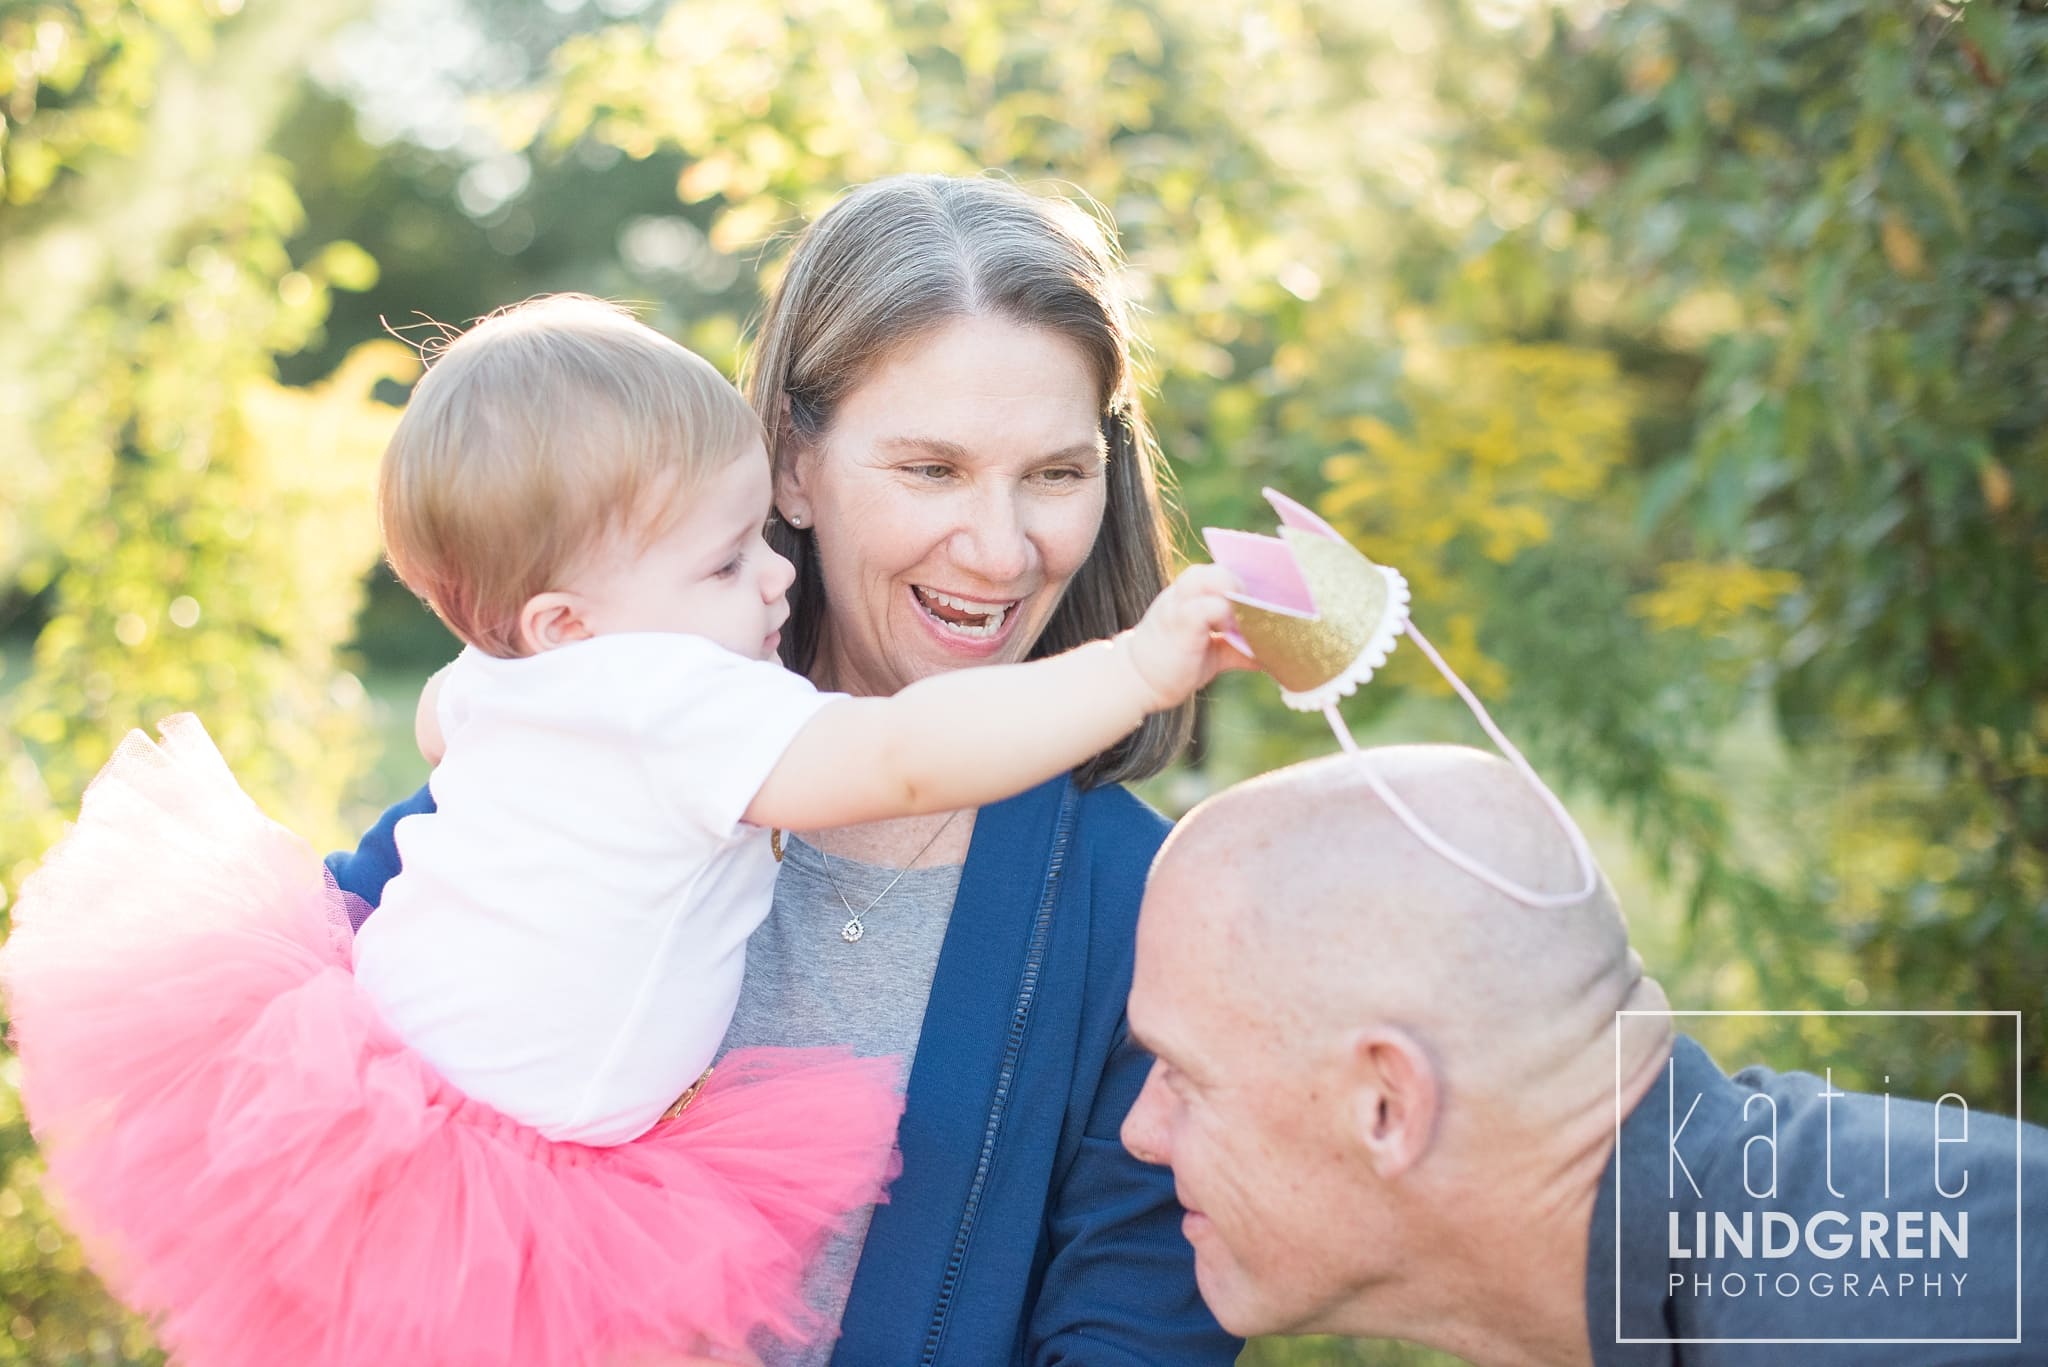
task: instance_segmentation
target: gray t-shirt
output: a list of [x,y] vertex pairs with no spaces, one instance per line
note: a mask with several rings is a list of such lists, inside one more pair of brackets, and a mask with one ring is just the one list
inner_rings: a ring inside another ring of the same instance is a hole
[[[862,920],[865,934],[852,944],[840,932],[849,918],[817,849],[787,835],[770,915],[748,940],[745,981],[722,1048],[847,1046],[859,1055],[900,1057],[899,1088],[905,1087],[963,866],[889,868],[833,858],[830,873],[854,910],[865,909],[902,871],[902,877]],[[806,1277],[806,1299],[835,1332],[841,1319],[872,1214],[872,1206],[855,1213],[845,1231],[828,1242]],[[768,1367],[822,1367],[832,1355],[834,1336],[828,1333],[810,1345],[793,1347],[768,1338],[753,1345]]]

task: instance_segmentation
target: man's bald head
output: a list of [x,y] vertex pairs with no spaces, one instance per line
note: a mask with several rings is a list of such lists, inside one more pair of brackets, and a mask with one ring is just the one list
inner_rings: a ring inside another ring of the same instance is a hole
[[1143,1160],[1172,1165],[1203,1294],[1221,1322],[1239,1334],[1329,1332],[1417,1337],[1442,1328],[1458,1289],[1496,1279],[1500,1252],[1546,1216],[1583,1235],[1594,1180],[1613,1131],[1614,1011],[1662,1003],[1635,956],[1604,878],[1585,901],[1560,909],[1533,909],[1459,868],[1418,839],[1367,782],[1368,764],[1426,829],[1511,882],[1538,893],[1568,893],[1585,883],[1569,837],[1520,772],[1486,753],[1455,747],[1395,747],[1303,764],[1230,789],[1183,819],[1156,860],[1141,914],[1128,1022],[1159,1061],[1123,1126],[1124,1144]]
[[1524,778],[1506,762],[1486,752],[1455,746],[1400,746],[1336,756],[1295,766],[1237,786],[1197,808],[1178,826],[1156,864],[1147,930],[1218,939],[1239,986],[1311,1030],[1343,1029],[1379,1020],[1411,1030],[1431,1048],[1454,1084],[1521,1095],[1598,1047],[1642,975],[1605,877],[1585,901],[1562,909],[1532,909],[1470,875],[1427,847],[1375,793],[1364,772],[1369,764],[1418,819],[1449,844],[1525,888],[1567,893],[1585,881],[1567,835]]

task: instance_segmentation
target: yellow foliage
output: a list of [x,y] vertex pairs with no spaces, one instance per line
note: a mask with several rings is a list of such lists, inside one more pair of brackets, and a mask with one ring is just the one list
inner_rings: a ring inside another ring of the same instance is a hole
[[[0,447],[8,478],[0,503],[0,583],[37,596],[42,625],[26,670],[0,681],[0,934],[10,898],[77,809],[82,791],[123,732],[185,709],[201,714],[252,798],[317,845],[334,846],[356,834],[341,811],[369,757],[363,690],[335,658],[352,631],[364,576],[378,553],[369,478],[394,412],[371,397],[378,380],[409,378],[415,363],[391,342],[356,352],[327,383],[300,392],[277,385],[273,358],[302,350],[326,317],[330,290],[374,281],[375,261],[342,242],[295,263],[287,243],[304,221],[283,165],[248,152],[215,182],[216,131],[266,123],[234,80],[278,30],[238,26],[246,66],[229,68],[211,126],[175,99],[160,121],[146,89],[114,87],[153,79],[170,31],[224,7],[170,0],[150,6],[31,6],[35,35],[56,54],[33,70],[12,63],[11,144],[0,144],[0,198],[18,204],[39,197],[58,172],[83,171],[81,191],[0,223],[0,255],[25,284],[0,303]],[[0,1181],[0,1361],[152,1361],[146,1327],[104,1299],[38,1190],[10,1058],[0,1049],[0,1150],[16,1158]],[[160,157],[144,168],[108,159],[146,134],[154,144],[215,149],[192,160],[193,189],[171,178]],[[0,17],[0,53],[15,54],[23,16]],[[292,6],[310,35],[333,5]],[[175,44],[197,54],[210,34],[204,25]],[[182,70],[187,94],[206,81]],[[252,22],[283,23],[275,6]]]
[[1716,338],[1741,331],[1749,321],[1744,302],[1727,290],[1712,288],[1691,290],[1677,300],[1667,312],[1662,323],[1662,330],[1675,346],[1688,350],[1701,350]]
[[1897,211],[1888,211],[1882,218],[1880,224],[1880,246],[1887,263],[1901,275],[1918,278],[1929,274],[1924,243]]
[[1663,52],[1645,54],[1631,64],[1627,73],[1628,86],[1632,92],[1643,93],[1654,92],[1667,84],[1677,70],[1677,64],[1670,54]]
[[1723,635],[1734,629],[1753,613],[1767,610],[1801,587],[1799,576],[1785,571],[1763,569],[1735,560],[1707,561],[1688,560],[1667,563],[1660,568],[1660,587],[1636,597],[1634,604],[1643,617],[1662,630],[1690,630],[1703,635]]
[[1978,471],[1980,489],[1988,508],[1995,514],[2004,514],[2012,504],[2014,487],[2010,471],[1999,460],[1987,458]]
[[[205,326],[215,307],[251,306],[264,281],[239,273],[148,326],[127,333],[138,353],[100,373],[94,404],[107,425],[78,425],[60,412],[39,426],[43,457],[71,471],[47,520],[61,529],[52,553],[53,613],[37,639],[29,676],[5,702],[8,740],[0,756],[0,792],[11,817],[0,845],[0,868],[13,886],[60,831],[87,782],[123,732],[185,709],[200,713],[254,797],[282,821],[319,842],[345,840],[339,804],[366,757],[361,689],[335,667],[335,651],[352,631],[363,576],[378,554],[372,474],[396,413],[370,396],[380,379],[410,379],[418,365],[406,347],[384,340],[361,347],[325,383],[299,391],[276,385],[262,344]],[[65,457],[104,455],[125,427],[145,444],[113,462]]]
[[[1498,692],[1507,682],[1498,664],[1478,650],[1478,603],[1462,591],[1451,569],[1461,552],[1503,563],[1551,538],[1557,505],[1592,498],[1627,454],[1633,400],[1611,354],[1566,346],[1501,344],[1437,347],[1417,338],[1408,351],[1400,394],[1409,419],[1403,428],[1377,417],[1355,418],[1343,432],[1357,447],[1328,459],[1323,469],[1332,486],[1322,505],[1326,516],[1377,560],[1400,569],[1412,583],[1416,614],[1431,639],[1476,689]],[[1433,671],[1410,664],[1394,671],[1430,688],[1442,688]]]

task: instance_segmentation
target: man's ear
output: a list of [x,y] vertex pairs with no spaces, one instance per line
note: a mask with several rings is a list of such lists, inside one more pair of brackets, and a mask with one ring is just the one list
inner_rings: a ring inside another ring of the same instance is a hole
[[1413,1168],[1427,1154],[1436,1129],[1441,1101],[1439,1081],[1433,1060],[1415,1037],[1397,1027],[1373,1027],[1359,1031],[1351,1042],[1354,1083],[1354,1137],[1381,1179],[1391,1179]]
[[517,625],[520,643],[528,654],[537,654],[576,641],[590,638],[593,633],[584,619],[581,604],[574,595],[559,591],[547,591],[530,598],[521,609]]

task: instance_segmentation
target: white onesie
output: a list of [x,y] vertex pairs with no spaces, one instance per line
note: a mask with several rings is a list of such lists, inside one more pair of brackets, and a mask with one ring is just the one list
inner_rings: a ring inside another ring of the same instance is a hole
[[769,912],[776,869],[765,831],[742,823],[743,812],[799,728],[836,698],[776,663],[745,658],[694,635],[611,634],[514,660],[466,649],[444,677],[437,708],[447,754],[429,779],[437,810],[403,818],[394,832],[402,866],[354,941],[355,975],[392,1027],[457,1089],[553,1139],[609,1146],[644,1133],[711,1062],[738,1000],[747,938]]

